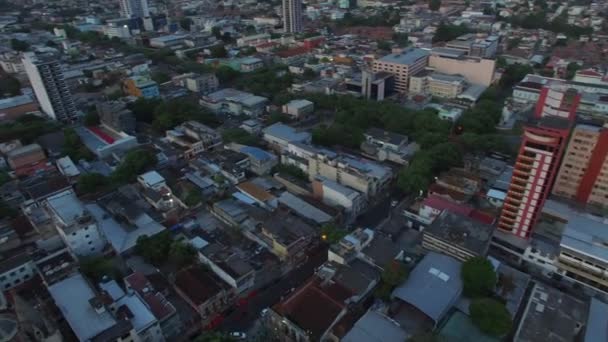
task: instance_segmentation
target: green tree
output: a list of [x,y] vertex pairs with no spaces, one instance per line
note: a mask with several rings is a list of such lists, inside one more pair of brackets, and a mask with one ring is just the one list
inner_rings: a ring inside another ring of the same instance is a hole
[[188,191],[184,200],[185,204],[190,207],[195,206],[202,202],[203,199],[200,191],[196,189],[195,189]]
[[407,269],[404,264],[398,261],[394,260],[386,265],[383,270],[381,274],[381,281],[379,285],[376,289],[374,294],[376,297],[386,301],[388,301],[394,288],[404,282],[407,278],[409,273]]
[[185,17],[187,18],[182,18],[179,23],[181,28],[187,31],[190,31],[191,26],[193,22],[192,23],[192,19]]
[[469,28],[464,23],[459,25],[451,25],[441,22],[436,31],[434,36],[432,40],[434,43],[439,42],[443,42],[452,40],[462,35],[470,32]]
[[77,189],[81,192],[86,194],[90,193],[94,193],[106,187],[109,183],[109,179],[101,174],[95,173],[88,173],[81,175],[78,179],[77,185]]
[[349,233],[346,230],[332,223],[326,223],[321,228],[321,236],[322,240],[330,244],[336,243]]
[[383,40],[378,40],[377,43],[378,49],[385,51],[391,51],[392,47],[392,45],[389,41]]
[[474,324],[483,332],[489,335],[500,337],[505,335],[512,329],[512,318],[505,305],[493,299],[487,298],[476,298],[478,299],[473,299],[469,307],[470,316]]
[[196,338],[195,338],[194,342],[235,342],[237,341],[233,338],[224,333],[218,332],[204,332],[204,333]]
[[409,38],[407,34],[403,33],[394,33],[392,37],[392,40],[400,47],[404,47],[408,45],[409,45]]
[[84,124],[87,126],[96,126],[100,124],[100,119],[98,114],[94,111],[91,111],[87,113],[84,118]]
[[3,75],[0,79],[0,95],[4,95],[15,96],[19,95],[21,92],[21,85],[18,79],[10,75]]
[[463,291],[464,295],[470,298],[483,297],[488,296],[492,294],[496,285],[497,277],[493,267],[489,260],[483,257],[474,257],[463,263],[461,271],[461,276],[463,283]]
[[191,265],[196,261],[197,253],[194,247],[188,243],[185,243],[181,241],[172,241],[169,251],[169,260],[179,268],[185,267]]
[[158,72],[153,72],[151,78],[156,82],[159,84],[162,84],[167,82],[171,80],[170,76],[166,73],[165,72],[157,71]]
[[433,11],[437,11],[440,9],[441,5],[441,0],[429,0],[428,6],[429,4],[429,10]]
[[11,178],[8,173],[4,171],[0,171],[0,186],[1,186],[11,181]]
[[139,237],[136,243],[135,249],[135,253],[143,257],[147,261],[155,265],[160,265],[166,261],[171,249],[172,241],[169,230],[166,230],[153,236],[144,235]]
[[69,156],[73,161],[77,162],[82,159],[87,160],[91,160],[95,159],[95,155],[83,144],[80,138],[74,129],[70,128],[66,128],[63,132],[64,134],[63,153]]
[[574,62],[570,62],[567,66],[566,79],[573,79],[576,73],[581,67],[578,63]]
[[80,265],[80,269],[84,275],[91,279],[96,283],[102,280],[103,277],[106,276],[116,280],[123,278],[121,272],[114,266],[114,262],[112,260],[105,257],[85,257],[81,258]]
[[134,181],[136,177],[157,164],[157,159],[154,153],[150,151],[142,149],[136,149],[128,152],[119,166],[114,171],[111,176],[112,183],[117,184],[121,184]]
[[251,145],[255,146],[259,144],[260,139],[248,132],[241,128],[230,128],[222,131],[222,137],[225,143],[233,142],[238,144],[247,145]]
[[17,216],[18,215],[18,211],[9,206],[4,200],[0,199],[0,217],[7,218],[13,218]]
[[10,41],[11,47],[13,50],[20,51],[27,51],[29,48],[29,43],[26,42],[15,38],[12,38]]
[[296,166],[292,165],[284,164],[279,164],[274,168],[274,172],[277,172],[281,174],[286,174],[299,179],[306,181],[308,181],[308,177],[306,173]]

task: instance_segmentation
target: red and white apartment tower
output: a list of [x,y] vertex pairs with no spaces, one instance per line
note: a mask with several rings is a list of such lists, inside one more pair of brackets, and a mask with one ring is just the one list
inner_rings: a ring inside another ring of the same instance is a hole
[[498,224],[499,229],[509,232],[521,238],[528,238],[539,217],[540,212],[553,184],[576,113],[580,101],[581,95],[574,89],[561,86],[549,86],[542,89],[534,114],[535,123],[527,125],[524,129],[523,138],[513,172],[511,181]]

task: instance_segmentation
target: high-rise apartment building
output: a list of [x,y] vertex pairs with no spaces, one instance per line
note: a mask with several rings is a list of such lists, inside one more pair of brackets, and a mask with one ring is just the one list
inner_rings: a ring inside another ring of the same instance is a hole
[[581,124],[574,128],[553,188],[553,194],[575,200],[581,203],[603,206],[608,206],[608,126],[603,127]]
[[292,33],[302,32],[302,4],[301,0],[283,0],[283,20],[284,28],[285,32]]
[[423,70],[428,64],[429,52],[425,50],[416,48],[409,48],[397,53],[392,53],[374,61],[373,68],[373,72],[387,72],[395,75],[395,90],[400,93],[405,93],[408,91],[409,77]]
[[119,0],[121,16],[125,18],[145,18],[150,16],[148,5],[148,0]]
[[76,109],[70,92],[64,79],[63,71],[59,62],[53,55],[40,55],[30,52],[24,54],[23,59],[23,64],[31,85],[43,112],[50,117],[56,120],[67,122],[75,120],[77,115]]
[[528,238],[531,233],[553,184],[565,147],[580,99],[580,94],[573,89],[557,88],[544,88],[536,107],[535,114],[536,123],[525,127],[521,147],[514,167],[513,174],[498,225],[500,229],[507,231],[521,238]]

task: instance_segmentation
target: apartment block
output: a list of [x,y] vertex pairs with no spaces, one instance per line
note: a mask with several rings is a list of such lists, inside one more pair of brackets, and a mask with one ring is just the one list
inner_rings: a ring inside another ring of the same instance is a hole
[[607,160],[608,150],[608,127],[602,127],[583,124],[579,124],[574,129],[563,158],[553,190],[553,194],[577,201],[581,203],[603,206],[608,205],[608,164]]
[[409,89],[412,94],[426,94],[437,97],[444,98],[454,98],[463,92],[467,85],[466,80],[463,76],[457,75],[450,75],[433,72],[428,72],[424,71],[416,75],[412,76],[411,75]]
[[397,53],[392,53],[374,61],[373,68],[373,72],[387,72],[395,75],[395,90],[400,93],[405,93],[408,91],[409,81],[409,77],[416,74],[422,70],[427,66],[429,58],[429,52],[425,50],[416,48],[409,48]]
[[57,58],[52,55],[44,55],[28,52],[23,55],[23,64],[26,72],[39,104],[43,112],[54,120],[69,122],[76,120],[77,113],[72,96],[66,84],[61,66]]

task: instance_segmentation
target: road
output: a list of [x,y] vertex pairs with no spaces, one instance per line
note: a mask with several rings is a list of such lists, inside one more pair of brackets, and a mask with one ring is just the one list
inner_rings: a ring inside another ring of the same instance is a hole
[[296,288],[303,284],[314,273],[315,269],[327,260],[327,246],[322,245],[310,255],[307,261],[298,268],[293,270],[283,277],[277,282],[262,290],[254,297],[249,300],[247,306],[238,308],[230,314],[226,316],[219,329],[226,332],[231,332],[235,331],[244,332],[249,332],[255,322],[259,317],[262,310],[271,306],[279,302],[283,296],[289,293],[292,288]]

